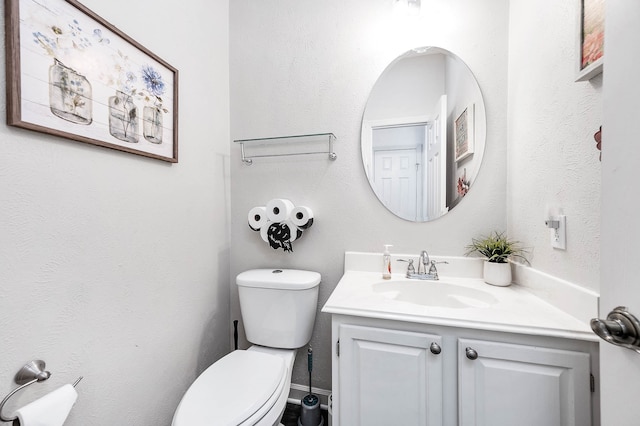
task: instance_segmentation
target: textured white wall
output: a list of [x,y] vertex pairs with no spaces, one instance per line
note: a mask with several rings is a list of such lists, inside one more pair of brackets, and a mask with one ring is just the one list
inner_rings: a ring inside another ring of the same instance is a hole
[[[179,399],[198,373],[229,350],[229,183],[228,0],[191,1],[188,8],[178,2],[164,2],[161,8],[155,1],[83,0],[83,3],[180,70],[180,163],[172,164],[0,125],[0,372],[0,395],[14,389],[13,376],[24,363],[37,357],[45,360],[53,376],[46,382],[32,386],[11,399],[9,411],[82,375],[78,401],[66,425],[73,426],[100,426],[122,424],[145,426],[169,425]],[[0,117],[5,115],[5,79],[0,73]],[[1,48],[0,63],[4,63],[5,49]]]
[[[601,167],[593,136],[602,123],[602,74],[588,82],[575,82],[575,64],[579,57],[576,51],[577,21],[579,2],[510,0],[508,154],[508,212],[509,234],[532,249],[531,263],[534,268],[593,290],[599,291]],[[544,224],[547,213],[567,215],[567,251],[551,248],[549,231]]]
[[[315,132],[336,133],[338,161],[330,162],[324,157],[305,157],[256,160],[252,166],[241,165],[239,146],[232,146],[231,170],[232,180],[232,240],[231,275],[255,267],[288,267],[315,270],[323,274],[318,307],[323,305],[341,276],[344,250],[381,251],[383,243],[394,244],[393,253],[418,253],[421,248],[440,255],[461,255],[473,234],[506,228],[506,153],[508,0],[431,0],[423,3],[423,14],[419,17],[396,16],[392,12],[393,0],[314,1],[310,0],[234,0],[230,5],[231,135],[233,139],[277,136]],[[447,215],[433,222],[414,224],[395,217],[378,202],[365,177],[360,155],[360,129],[362,114],[370,91],[379,75],[392,60],[409,48],[434,44],[456,53],[473,70],[485,97],[488,120],[485,165],[466,199]],[[276,197],[289,198],[295,203],[312,207],[317,221],[294,246],[293,254],[270,249],[246,224],[249,209]],[[316,355],[314,386],[330,388],[330,316],[319,312],[311,344]],[[298,356],[293,382],[307,383],[305,356]],[[236,287],[232,285],[232,319],[240,318]]]

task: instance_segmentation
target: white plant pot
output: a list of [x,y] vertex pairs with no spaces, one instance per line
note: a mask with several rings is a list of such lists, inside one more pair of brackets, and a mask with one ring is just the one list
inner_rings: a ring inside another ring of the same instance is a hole
[[508,286],[512,283],[512,278],[511,263],[498,263],[485,261],[484,266],[484,281],[488,284],[496,286]]

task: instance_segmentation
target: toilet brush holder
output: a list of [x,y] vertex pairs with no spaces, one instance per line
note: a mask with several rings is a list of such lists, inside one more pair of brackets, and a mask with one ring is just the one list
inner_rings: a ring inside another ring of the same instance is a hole
[[301,411],[300,416],[298,420],[298,426],[324,426],[324,420],[321,414],[320,402],[318,397],[313,394],[308,394],[302,399],[301,404]]
[[309,391],[309,393],[301,400],[301,413],[298,419],[298,426],[324,426],[324,420],[321,414],[320,403],[319,399],[316,395],[312,394],[312,388],[311,383],[312,375],[313,355],[312,348],[309,347],[308,352]]

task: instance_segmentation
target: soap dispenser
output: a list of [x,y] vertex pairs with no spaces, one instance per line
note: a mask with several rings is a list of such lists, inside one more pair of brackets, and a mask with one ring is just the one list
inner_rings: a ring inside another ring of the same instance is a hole
[[391,256],[389,250],[389,248],[394,246],[387,244],[384,245],[385,248],[383,254],[383,269],[382,278],[385,279],[391,279]]

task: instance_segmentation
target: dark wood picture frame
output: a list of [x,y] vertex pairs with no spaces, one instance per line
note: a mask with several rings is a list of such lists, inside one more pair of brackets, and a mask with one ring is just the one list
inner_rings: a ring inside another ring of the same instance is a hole
[[178,70],[76,0],[5,0],[7,107],[7,124],[13,126],[174,163],[178,162]]

